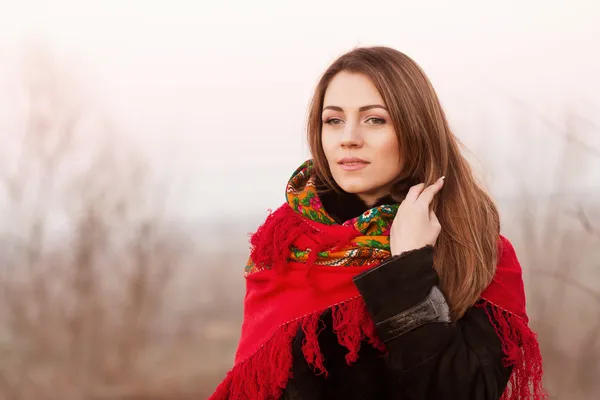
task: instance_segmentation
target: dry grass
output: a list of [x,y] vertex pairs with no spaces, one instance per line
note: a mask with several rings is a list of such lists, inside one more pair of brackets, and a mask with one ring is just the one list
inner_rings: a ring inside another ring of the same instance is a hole
[[[564,124],[559,126],[529,108],[522,102],[517,102],[514,106],[531,120],[542,125],[545,133],[564,139],[564,145],[555,163],[558,172],[552,181],[558,193],[547,196],[539,196],[536,187],[521,186],[521,198],[500,200],[503,213],[503,230],[514,242],[523,266],[531,324],[538,333],[544,359],[545,383],[553,399],[583,400],[600,397],[600,192],[569,193],[570,180],[600,162],[600,151],[580,139],[587,130],[597,135],[598,129],[592,122],[569,110],[564,113]],[[530,148],[524,145],[523,161],[527,159]],[[523,165],[517,165],[513,171],[516,177]],[[533,164],[526,168],[536,168]]]
[[[199,289],[209,285],[202,279],[209,263],[215,263],[217,258],[210,258],[163,218],[158,190],[152,188],[142,162],[132,151],[123,150],[124,140],[114,141],[119,132],[93,113],[73,83],[47,55],[37,49],[24,63],[23,86],[17,94],[23,95],[24,124],[18,124],[3,141],[12,145],[2,157],[0,203],[3,207],[3,223],[0,236],[0,399],[195,399],[207,397],[206,389],[214,383],[213,368],[220,363],[207,364],[207,357],[225,353],[218,340],[234,341],[217,330],[232,330],[215,319],[214,312],[198,301]],[[243,262],[233,256],[233,263]],[[230,261],[219,258],[221,264]]]
[[[24,86],[28,101],[26,122],[9,140],[20,144],[18,157],[0,156],[3,186],[0,191],[4,222],[0,235],[0,400],[90,399],[125,400],[206,399],[231,364],[241,321],[243,283],[240,277],[247,252],[215,254],[187,239],[188,232],[182,232],[165,222],[160,203],[147,200],[157,198],[141,163],[130,152],[119,152],[109,139],[98,152],[82,148],[91,126],[102,126],[103,132],[116,133],[105,120],[92,119],[80,98],[73,102],[74,90],[66,90],[70,84],[45,58],[29,60]],[[506,234],[513,240],[525,269],[532,323],[538,331],[545,357],[546,383],[555,399],[588,399],[600,397],[600,296],[599,289],[600,199],[586,203],[563,196],[541,199],[525,190],[520,201],[501,200]],[[565,151],[562,163],[572,168],[564,177],[582,167],[581,157]]]

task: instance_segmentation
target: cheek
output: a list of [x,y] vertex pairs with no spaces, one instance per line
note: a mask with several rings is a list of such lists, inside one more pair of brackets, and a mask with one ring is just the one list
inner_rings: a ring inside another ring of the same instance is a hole
[[329,161],[332,156],[334,155],[333,152],[336,147],[336,144],[331,135],[324,133],[321,137],[321,141],[323,150],[328,161]]
[[379,149],[380,157],[387,162],[392,162],[400,160],[400,154],[398,141],[395,132],[390,132],[389,134],[385,135],[379,143]]

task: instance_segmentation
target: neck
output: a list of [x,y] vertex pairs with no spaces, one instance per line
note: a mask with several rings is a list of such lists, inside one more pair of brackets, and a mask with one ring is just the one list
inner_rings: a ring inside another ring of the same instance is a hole
[[379,199],[384,197],[386,196],[378,196],[366,194],[357,194],[358,198],[368,207],[370,208],[374,207],[377,203]]
[[392,187],[392,182],[382,187],[377,188],[369,192],[360,193],[356,194],[365,205],[370,208],[381,205],[380,201],[383,199],[389,199],[391,195]]

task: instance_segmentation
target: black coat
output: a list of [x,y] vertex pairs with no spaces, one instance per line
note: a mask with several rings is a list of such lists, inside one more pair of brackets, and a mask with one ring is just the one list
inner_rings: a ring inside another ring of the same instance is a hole
[[[501,343],[488,316],[483,308],[474,306],[459,320],[451,322],[445,299],[438,288],[439,278],[433,267],[433,248],[426,247],[398,257],[392,257],[377,267],[356,277],[354,281],[375,323],[378,336],[385,342],[388,352],[385,357],[366,342],[362,345],[357,362],[349,366],[345,360],[346,348],[339,344],[332,327],[332,315],[329,309],[320,316],[325,328],[318,337],[328,376],[316,375],[305,359],[301,349],[304,338],[303,330],[299,329],[293,341],[293,374],[282,395],[283,400],[339,400],[431,399],[476,400],[499,399],[509,380],[511,368],[503,365],[504,356]],[[340,223],[357,216],[367,209],[357,196],[349,195],[322,194],[321,199],[327,212]],[[382,199],[380,203],[389,203],[389,199]]]

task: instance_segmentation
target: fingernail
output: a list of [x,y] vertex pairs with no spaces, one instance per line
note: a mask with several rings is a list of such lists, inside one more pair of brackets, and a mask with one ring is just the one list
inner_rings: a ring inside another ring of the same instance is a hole
[[443,176],[439,179],[443,181],[444,181],[445,177],[446,176]]

